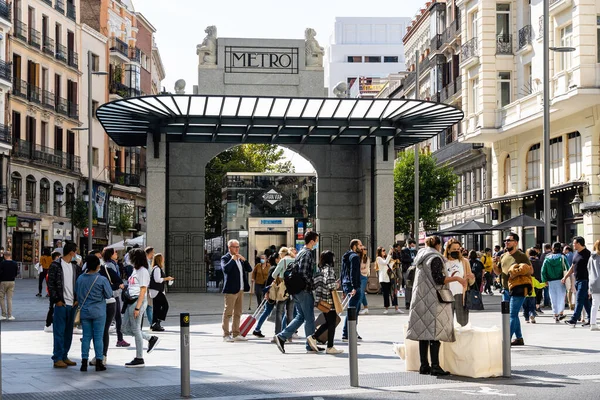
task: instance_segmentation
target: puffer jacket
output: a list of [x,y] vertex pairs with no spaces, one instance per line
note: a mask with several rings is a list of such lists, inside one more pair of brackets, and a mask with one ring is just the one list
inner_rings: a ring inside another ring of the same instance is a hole
[[508,286],[511,296],[527,296],[531,293],[532,289],[532,282],[531,275],[533,274],[533,270],[532,266],[524,263],[520,264],[515,264],[510,267],[509,270]]
[[589,291],[594,294],[600,293],[600,255],[596,252],[592,252],[590,258],[588,262],[589,284]]
[[551,281],[560,280],[563,278],[565,272],[569,269],[569,265],[566,256],[562,254],[558,253],[553,253],[547,255],[544,259],[541,272],[541,276],[542,282],[547,282]]
[[[47,284],[50,297],[51,304],[55,304],[59,302],[64,302],[64,277],[61,263],[62,261],[62,257],[51,263],[48,274],[48,280]],[[74,263],[71,263],[73,270],[73,288],[74,302],[77,301],[77,297],[75,289],[77,278],[82,274],[82,269]]]

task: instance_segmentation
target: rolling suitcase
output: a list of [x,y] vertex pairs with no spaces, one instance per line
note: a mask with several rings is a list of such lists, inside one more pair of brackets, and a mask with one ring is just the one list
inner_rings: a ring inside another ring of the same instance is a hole
[[[326,323],[325,316],[323,313],[320,313],[315,320],[315,325],[317,330],[322,324]],[[323,344],[327,343],[328,335],[328,330],[325,330],[323,334],[320,335],[317,339],[318,343]],[[342,303],[342,313],[346,309],[349,303],[351,296],[347,296]],[[340,315],[336,315],[336,328],[341,321]]]
[[246,337],[247,333],[248,334],[255,324],[257,320],[257,316],[261,314],[265,306],[267,300],[263,298],[263,300],[259,306],[256,310],[253,315],[248,315],[244,320],[240,327],[240,332],[241,336]]

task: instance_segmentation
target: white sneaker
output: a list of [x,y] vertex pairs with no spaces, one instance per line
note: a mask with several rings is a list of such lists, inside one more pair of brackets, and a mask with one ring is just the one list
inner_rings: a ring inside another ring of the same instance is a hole
[[335,347],[330,347],[332,348],[327,348],[326,353],[327,354],[329,354],[333,355],[342,354],[344,351],[340,349],[336,349]]
[[395,312],[399,314],[404,314],[404,311],[400,309],[396,309]]
[[48,333],[52,333],[53,331],[52,324],[51,326],[45,327],[44,328],[44,332]]
[[73,334],[82,335],[83,331],[82,333],[82,329],[78,328],[74,328],[73,330]]
[[310,347],[316,352],[318,352],[318,346],[315,338],[311,336],[310,335],[307,339],[307,341]]
[[388,310],[387,309],[383,311],[383,314],[388,314]]
[[247,338],[243,336],[239,335],[235,337],[233,337],[233,341],[236,342],[241,342],[248,341],[248,338]]
[[235,340],[231,337],[233,336],[224,336],[223,338],[223,342],[232,342]]
[[109,332],[111,333],[115,333],[116,331],[116,326],[112,325],[111,327],[110,325]]
[[15,317],[14,316],[10,316],[9,318],[8,316],[8,320],[12,320],[11,321],[15,320]]
[[360,315],[367,315],[369,314],[369,310],[368,309],[364,309],[360,311],[359,314]]
[[0,316],[0,320],[6,320],[7,318],[3,316]]
[[600,331],[600,327],[596,324],[594,324],[590,326],[590,331]]
[[296,333],[295,332],[292,336],[293,339],[299,339],[299,335]]

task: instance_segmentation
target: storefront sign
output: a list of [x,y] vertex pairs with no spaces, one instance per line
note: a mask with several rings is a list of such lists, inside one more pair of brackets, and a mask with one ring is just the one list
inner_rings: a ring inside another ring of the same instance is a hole
[[17,223],[16,230],[22,232],[32,232],[34,228],[34,223],[32,220],[18,219]]
[[263,197],[263,200],[271,204],[272,205],[274,205],[280,201],[283,197],[280,193],[276,192],[273,188],[271,190],[263,194],[262,199]]
[[233,46],[225,46],[225,73],[258,73],[281,74],[298,74],[298,48],[273,48],[255,47]]
[[7,227],[17,227],[17,217],[15,216],[8,216],[6,220],[7,220]]
[[275,220],[267,219],[263,219],[259,221],[261,225],[283,225],[283,220],[279,219]]

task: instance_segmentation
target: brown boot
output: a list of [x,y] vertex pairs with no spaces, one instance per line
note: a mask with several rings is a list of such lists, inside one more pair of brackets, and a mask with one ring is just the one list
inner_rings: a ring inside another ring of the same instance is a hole
[[60,360],[56,362],[54,362],[53,367],[56,368],[66,368],[68,367],[66,363],[63,362],[65,361]]
[[77,364],[78,363],[74,362],[67,358],[67,359],[63,360],[63,362],[68,366],[76,366]]

